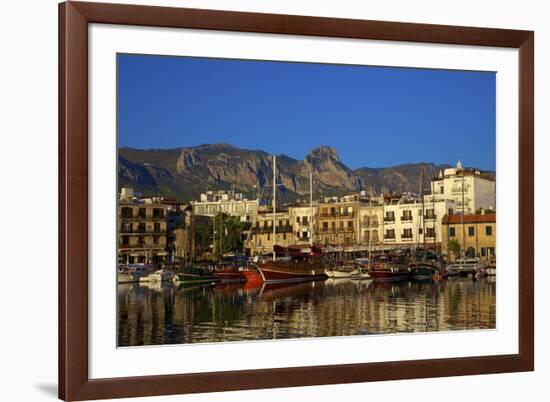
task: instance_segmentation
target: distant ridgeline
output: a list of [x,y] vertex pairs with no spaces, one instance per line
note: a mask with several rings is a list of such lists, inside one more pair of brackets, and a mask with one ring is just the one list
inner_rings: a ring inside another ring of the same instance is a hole
[[[262,194],[262,198],[271,198],[264,192],[271,191],[272,175],[272,156],[265,151],[240,149],[227,144],[208,144],[195,147],[168,149],[146,149],[120,148],[118,154],[118,187],[131,187],[145,195],[158,195],[177,198],[183,201],[188,201],[199,198],[200,194],[208,190],[234,190],[244,194],[250,198],[255,198]],[[309,171],[313,172],[315,198],[327,196],[348,194],[355,191],[365,190],[372,186],[375,193],[406,192],[419,193],[420,167],[423,165],[424,189],[429,192],[431,179],[438,176],[440,170],[450,166],[428,163],[406,164],[383,168],[372,168],[364,167],[353,170],[347,167],[340,159],[335,149],[331,147],[321,146],[310,151],[303,161],[283,155],[277,156],[277,182],[280,186],[278,194],[283,202],[287,202],[309,198]]]

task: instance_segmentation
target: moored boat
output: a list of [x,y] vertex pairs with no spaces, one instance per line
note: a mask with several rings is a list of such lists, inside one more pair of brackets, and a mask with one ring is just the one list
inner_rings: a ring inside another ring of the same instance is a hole
[[211,272],[203,268],[193,267],[185,267],[180,271],[175,273],[175,278],[177,278],[177,281],[181,283],[207,283],[220,282],[222,278],[220,278]]
[[285,248],[275,245],[275,254],[281,256],[271,260],[264,260],[256,265],[262,277],[262,280],[267,283],[285,283],[306,281],[313,280],[320,280],[328,278],[325,272],[324,260],[321,251],[313,247],[301,248],[297,246]]
[[120,265],[117,274],[117,283],[121,284],[126,283],[139,283],[140,279],[150,274],[154,271],[154,267],[150,265],[146,264],[131,264],[127,265]]
[[412,278],[412,273],[408,265],[407,257],[403,255],[393,255],[388,256],[382,256],[373,264],[373,268],[369,272],[370,276],[377,282],[391,282],[404,281]]
[[485,267],[483,262],[480,261],[479,258],[467,258],[463,259],[458,259],[446,267],[446,270],[449,275],[470,275],[468,274],[476,275],[481,272],[483,272]]
[[139,280],[140,283],[147,282],[159,282],[168,281],[172,280],[172,279],[174,275],[172,271],[170,270],[161,269],[154,272],[148,275],[141,277]]
[[441,276],[440,269],[437,265],[429,262],[416,262],[410,264],[409,267],[411,274],[412,278],[418,280],[424,280],[438,278]]

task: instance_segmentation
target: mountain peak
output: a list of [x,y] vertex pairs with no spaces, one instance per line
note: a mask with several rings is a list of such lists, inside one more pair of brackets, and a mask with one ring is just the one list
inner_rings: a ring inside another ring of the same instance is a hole
[[306,157],[307,160],[312,161],[310,160],[329,159],[339,162],[340,160],[337,152],[335,148],[329,146],[321,145],[311,150]]

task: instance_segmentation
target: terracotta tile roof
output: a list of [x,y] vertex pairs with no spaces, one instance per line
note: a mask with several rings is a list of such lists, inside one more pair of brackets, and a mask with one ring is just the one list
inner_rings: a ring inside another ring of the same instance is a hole
[[[473,223],[496,223],[496,214],[486,214],[484,215],[464,215],[464,223],[470,224]],[[442,224],[458,224],[462,223],[462,215],[445,215],[442,220]]]

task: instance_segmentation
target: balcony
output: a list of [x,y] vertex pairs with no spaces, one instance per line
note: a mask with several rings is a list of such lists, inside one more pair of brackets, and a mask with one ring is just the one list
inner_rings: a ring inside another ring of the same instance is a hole
[[413,220],[412,216],[401,216],[400,220],[403,222],[409,222]]
[[323,218],[331,218],[336,217],[336,214],[334,213],[320,213],[320,217]]
[[424,215],[424,220],[435,220],[437,219],[437,215],[433,214],[429,214],[431,215]]
[[401,236],[402,239],[412,239],[413,237],[412,233],[402,233]]
[[395,221],[395,217],[391,216],[393,217],[384,217],[384,222],[387,223],[394,223]]
[[388,239],[393,240],[395,239],[395,234],[385,234],[384,237],[384,239]]

